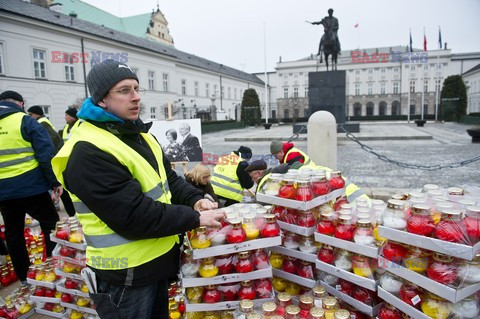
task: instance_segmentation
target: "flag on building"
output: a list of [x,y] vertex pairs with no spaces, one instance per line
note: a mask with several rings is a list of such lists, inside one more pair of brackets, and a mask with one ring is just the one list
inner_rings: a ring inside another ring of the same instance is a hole
[[427,51],[427,41],[425,31],[425,27],[424,29],[424,51]]
[[442,49],[442,45],[441,30],[439,25],[439,38],[438,42],[439,46],[439,49]]
[[354,28],[358,28],[359,27],[359,23],[357,22],[354,26]]
[[409,46],[410,52],[413,52],[412,41],[411,28],[410,31],[410,41]]

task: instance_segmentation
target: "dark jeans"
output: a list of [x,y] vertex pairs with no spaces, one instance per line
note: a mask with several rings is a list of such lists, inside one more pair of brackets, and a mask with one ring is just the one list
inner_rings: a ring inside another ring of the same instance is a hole
[[48,192],[40,194],[28,197],[0,201],[0,208],[5,224],[5,233],[7,245],[16,274],[21,281],[25,281],[28,268],[30,264],[24,236],[25,220],[26,212],[32,217],[39,221],[40,225],[45,237],[47,256],[50,256],[56,244],[50,241],[50,232],[55,229],[55,225],[59,218],[54,205]]
[[71,217],[75,215],[75,209],[73,205],[73,203],[69,194],[66,190],[64,190],[61,196],[61,200],[68,215]]
[[94,294],[90,293],[90,296],[96,305],[96,310],[101,319],[128,319],[132,318],[145,319],[152,318],[165,319],[169,319],[168,308],[168,281],[165,279],[146,286],[139,287],[123,286],[114,286],[102,280],[97,275],[97,289],[98,293]]

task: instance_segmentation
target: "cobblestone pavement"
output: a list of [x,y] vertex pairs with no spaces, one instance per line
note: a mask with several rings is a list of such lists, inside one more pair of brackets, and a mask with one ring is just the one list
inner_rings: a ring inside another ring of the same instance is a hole
[[[397,161],[414,164],[427,165],[444,165],[473,158],[480,155],[480,144],[472,144],[466,130],[469,126],[455,123],[446,123],[442,124],[428,123],[422,128],[417,128],[414,124],[398,123],[361,123],[361,133],[353,135],[360,136],[367,133],[371,135],[388,136],[391,131],[404,131],[406,138],[410,137],[414,138],[416,130],[421,135],[429,134],[433,138],[429,140],[418,140],[412,139],[400,140],[362,141],[379,153]],[[404,168],[380,160],[375,156],[361,149],[359,145],[351,141],[339,141],[337,149],[337,166],[347,177],[360,186],[366,188],[393,188],[408,189],[422,186],[427,183],[435,183],[443,187],[456,186],[480,186],[480,160],[461,167],[452,169],[448,168],[434,171],[428,171]],[[236,149],[241,145],[246,145],[252,148],[254,155],[268,155],[270,141],[258,142],[224,142],[225,137],[258,136],[262,137],[291,136],[291,127],[281,129],[268,131],[258,128],[251,128],[206,134],[203,135],[203,143],[204,153],[219,154],[224,154]],[[307,145],[306,141],[300,141],[294,144],[301,149],[306,151]]]

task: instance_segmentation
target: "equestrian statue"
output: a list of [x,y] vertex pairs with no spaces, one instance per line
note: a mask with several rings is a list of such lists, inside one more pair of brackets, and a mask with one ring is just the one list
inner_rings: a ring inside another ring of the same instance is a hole
[[325,17],[319,22],[311,22],[312,25],[317,25],[322,24],[324,27],[324,33],[322,37],[319,45],[319,49],[317,55],[320,55],[320,63],[323,63],[323,59],[322,52],[325,57],[326,65],[328,72],[328,58],[331,54],[332,58],[332,70],[337,70],[337,58],[341,51],[340,44],[338,36],[339,23],[337,18],[333,17],[333,9],[329,9],[328,12],[329,15]]

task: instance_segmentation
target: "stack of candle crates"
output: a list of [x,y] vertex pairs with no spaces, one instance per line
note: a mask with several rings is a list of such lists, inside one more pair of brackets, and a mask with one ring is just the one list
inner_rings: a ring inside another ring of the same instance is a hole
[[267,248],[281,244],[280,230],[274,216],[267,213],[267,209],[258,204],[250,204],[240,203],[221,209],[227,213],[227,219],[222,222],[222,227],[218,228],[200,227],[188,233],[186,239],[186,246],[182,254],[181,268],[182,286],[185,290],[185,304],[187,313],[199,313],[207,311],[218,311],[237,308],[241,300],[246,299],[253,300],[256,305],[273,299],[272,279],[272,268],[269,262]]
[[405,194],[399,194],[388,201],[388,206],[382,218],[383,225],[379,227],[379,235],[387,241],[383,247],[378,261],[381,267],[387,271],[381,279],[377,294],[390,304],[413,318],[478,318],[480,314],[480,206],[480,193],[473,192],[457,187],[443,189],[436,185],[427,184],[420,190],[414,190]]

